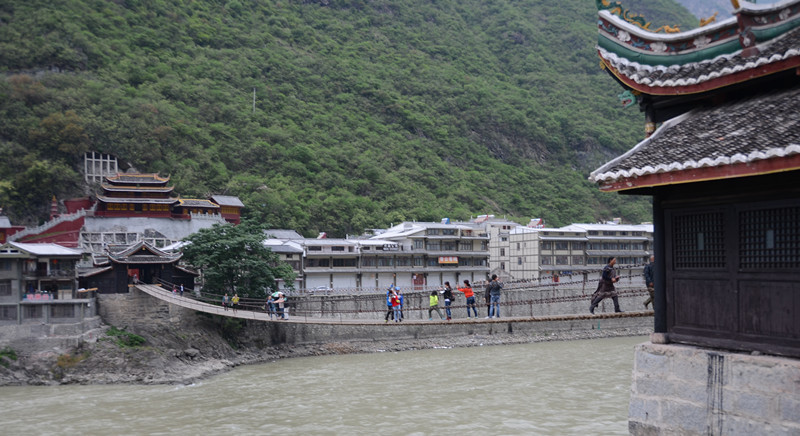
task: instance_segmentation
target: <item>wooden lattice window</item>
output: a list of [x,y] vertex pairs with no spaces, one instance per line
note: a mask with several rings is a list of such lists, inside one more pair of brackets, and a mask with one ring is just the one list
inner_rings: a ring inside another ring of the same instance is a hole
[[722,269],[726,267],[726,263],[723,212],[717,211],[675,216],[673,218],[674,265],[676,269]]
[[740,256],[740,269],[791,269],[800,268],[800,207],[777,208],[741,211],[739,218]]

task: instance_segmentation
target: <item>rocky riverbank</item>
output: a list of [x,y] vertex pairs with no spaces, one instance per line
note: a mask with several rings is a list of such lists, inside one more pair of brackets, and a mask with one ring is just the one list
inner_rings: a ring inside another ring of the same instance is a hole
[[333,341],[321,344],[285,345],[270,345],[264,343],[263,337],[248,331],[246,324],[232,325],[229,321],[211,318],[200,318],[190,326],[137,326],[127,331],[104,325],[90,335],[94,340],[80,342],[78,346],[65,349],[51,347],[17,355],[10,347],[0,354],[0,386],[20,385],[97,384],[185,384],[229,370],[240,365],[262,363],[285,358],[322,355],[402,351],[448,347],[466,347],[516,344],[558,340],[591,339],[618,336],[648,335],[652,331],[652,327],[635,327],[561,331],[472,334],[436,338],[402,339],[366,341]]

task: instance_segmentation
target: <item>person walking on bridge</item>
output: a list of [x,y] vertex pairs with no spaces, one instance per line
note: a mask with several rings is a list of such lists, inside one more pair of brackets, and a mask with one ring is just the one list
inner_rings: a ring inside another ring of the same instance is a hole
[[439,299],[437,291],[433,290],[429,297],[429,305],[430,303],[429,312],[429,321],[432,321],[432,312],[435,310],[442,320],[444,320],[444,316],[442,315],[441,311],[438,306]]
[[649,298],[643,303],[645,308],[647,309],[649,304],[652,303],[654,308],[654,270],[653,272],[654,264],[654,257],[652,254],[649,259],[649,263],[645,266],[643,271],[645,282],[649,296]]
[[607,264],[603,269],[597,290],[594,292],[590,307],[590,312],[594,315],[594,310],[604,298],[612,298],[614,305],[615,313],[623,312],[620,308],[618,298],[618,294],[615,289],[614,283],[618,282],[620,277],[616,273],[614,266],[616,263],[616,257],[608,257]]
[[239,301],[240,299],[237,292],[236,292],[231,300],[233,311],[235,313],[236,313],[238,306]]
[[490,294],[490,299],[491,309],[489,317],[490,318],[493,316],[500,319],[500,311],[499,306],[501,294],[501,291],[503,287],[503,283],[499,281],[499,280],[496,274],[493,274],[491,278],[490,286],[489,290]]
[[477,312],[474,293],[470,284],[469,280],[464,280],[464,287],[457,290],[465,294],[466,301],[466,305],[468,318],[470,318],[470,308],[472,308],[476,319],[478,317]]
[[229,310],[228,309],[229,303],[229,297],[227,293],[226,292],[222,298],[222,305],[225,311]]
[[450,321],[451,319],[451,311],[450,307],[454,299],[453,290],[448,280],[444,284],[445,286],[443,292],[443,297],[445,305],[445,311],[447,316],[447,320]]
[[385,322],[388,322],[391,316],[392,318],[393,315],[393,311],[394,311],[392,303],[392,295],[394,292],[394,286],[392,283],[387,290],[386,296],[387,312],[385,318]]

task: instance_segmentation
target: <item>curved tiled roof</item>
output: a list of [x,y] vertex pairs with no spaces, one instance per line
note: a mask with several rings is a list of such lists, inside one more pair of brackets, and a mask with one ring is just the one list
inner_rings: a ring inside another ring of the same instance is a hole
[[[666,122],[649,138],[640,143],[628,152],[592,172],[588,179],[606,186],[615,183],[625,183],[628,189],[668,183],[662,181],[647,182],[639,179],[644,176],[707,168],[716,168],[741,164],[750,164],[775,158],[800,157],[800,85],[790,89],[766,94],[709,109],[697,109]],[[795,161],[781,160],[773,170],[786,170]],[[751,168],[739,175],[751,175],[758,174],[759,169]]]
[[599,47],[598,52],[608,65],[615,70],[616,74],[626,77],[637,84],[652,87],[670,88],[697,85],[705,82],[748,70],[752,70],[783,61],[793,60],[796,67],[800,62],[800,27],[799,27],[775,39],[758,46],[759,54],[752,57],[744,57],[741,50],[731,54],[720,55],[713,59],[679,65],[646,65],[631,61]]

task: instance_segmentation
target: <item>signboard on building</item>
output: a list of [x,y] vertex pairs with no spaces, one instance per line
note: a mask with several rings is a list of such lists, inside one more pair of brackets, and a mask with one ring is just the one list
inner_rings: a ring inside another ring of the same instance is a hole
[[456,256],[440,256],[438,259],[438,263],[441,264],[458,264],[458,257]]

